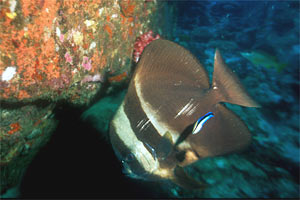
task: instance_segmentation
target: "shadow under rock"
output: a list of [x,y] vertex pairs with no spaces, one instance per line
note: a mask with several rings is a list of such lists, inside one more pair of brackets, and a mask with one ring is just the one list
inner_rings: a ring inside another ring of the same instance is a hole
[[21,184],[21,198],[53,198],[58,197],[65,198],[102,197],[125,198],[155,198],[165,196],[157,186],[156,182],[146,182],[136,180],[123,176],[121,166],[115,155],[109,142],[104,140],[100,133],[92,127],[80,120],[81,111],[67,105],[60,109],[56,109],[56,116],[60,122],[56,130],[53,134],[49,142],[40,151],[34,159],[28,169]]

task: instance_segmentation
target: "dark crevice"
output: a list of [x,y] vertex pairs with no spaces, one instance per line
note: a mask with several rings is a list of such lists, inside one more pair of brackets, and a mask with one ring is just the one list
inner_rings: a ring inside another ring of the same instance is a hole
[[46,146],[42,148],[28,168],[21,185],[21,198],[81,198],[86,197],[101,198],[105,197],[124,198],[124,197],[131,198],[146,197],[150,198],[159,197],[163,195],[159,190],[153,182],[146,182],[132,179],[123,175],[122,172],[121,164],[117,159],[108,141],[102,139],[101,135],[109,133],[100,133],[90,125],[81,121],[80,118],[82,111],[73,107],[67,105],[63,105],[55,109],[55,115],[60,122],[52,137]]

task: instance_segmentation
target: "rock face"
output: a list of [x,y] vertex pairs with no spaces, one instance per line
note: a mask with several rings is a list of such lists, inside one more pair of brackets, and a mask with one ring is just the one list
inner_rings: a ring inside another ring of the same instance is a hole
[[[54,103],[47,105],[42,105],[38,106],[34,105],[26,105],[13,109],[5,108],[1,108],[1,128],[3,127],[0,136],[1,153],[0,151],[1,159],[0,187],[4,191],[9,188],[17,186],[31,161],[42,146],[46,144],[50,138],[51,134],[56,129],[57,122],[52,112],[55,105]],[[9,131],[3,131],[9,126]],[[8,107],[2,104],[1,107]]]
[[[126,79],[131,66],[134,43],[137,37],[150,30],[150,23],[157,6],[156,1],[112,0],[93,1],[59,0],[42,1],[38,0],[5,0],[0,2],[0,85],[1,119],[0,139],[1,151],[1,183],[0,194],[4,193],[7,189],[18,184],[24,171],[40,147],[47,142],[57,123],[52,113],[57,103],[63,101],[78,106],[88,105],[95,96],[102,89],[102,84],[108,80],[112,84]],[[123,74],[120,79],[119,74]]]
[[[1,41],[1,63],[0,74],[2,74],[1,83],[1,100],[13,102],[30,102],[40,99],[45,99],[55,101],[62,99],[79,104],[88,103],[91,92],[99,89],[99,84],[89,87],[81,82],[84,77],[99,75],[99,82],[103,81],[106,72],[115,73],[128,70],[132,55],[134,42],[137,36],[149,29],[150,20],[147,21],[156,5],[151,2],[124,0],[126,1],[99,1],[89,2],[67,1],[13,1],[2,1],[1,12],[1,31],[0,35]],[[77,95],[78,91],[86,95]]]

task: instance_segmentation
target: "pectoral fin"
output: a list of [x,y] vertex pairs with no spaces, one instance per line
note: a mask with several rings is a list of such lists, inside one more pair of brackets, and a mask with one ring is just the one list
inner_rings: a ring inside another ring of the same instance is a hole
[[158,157],[162,159],[164,159],[171,153],[173,146],[173,142],[172,138],[171,133],[167,131],[159,142],[157,146]]

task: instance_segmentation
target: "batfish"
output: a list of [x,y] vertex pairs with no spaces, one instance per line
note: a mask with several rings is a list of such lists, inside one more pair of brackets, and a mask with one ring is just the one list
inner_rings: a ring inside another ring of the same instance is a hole
[[168,179],[183,187],[193,189],[201,188],[203,185],[186,174],[183,167],[193,163],[200,159],[229,153],[235,151],[239,151],[248,146],[251,140],[251,135],[247,127],[239,117],[219,102],[224,102],[249,107],[260,107],[257,103],[249,96],[234,73],[226,65],[218,49],[215,51],[213,79],[210,86],[209,78],[205,69],[189,51],[177,44],[167,40],[159,39],[150,43],[145,49],[135,70],[126,95],[111,122],[109,135],[115,153],[122,163],[124,173],[131,177],[149,180]]

